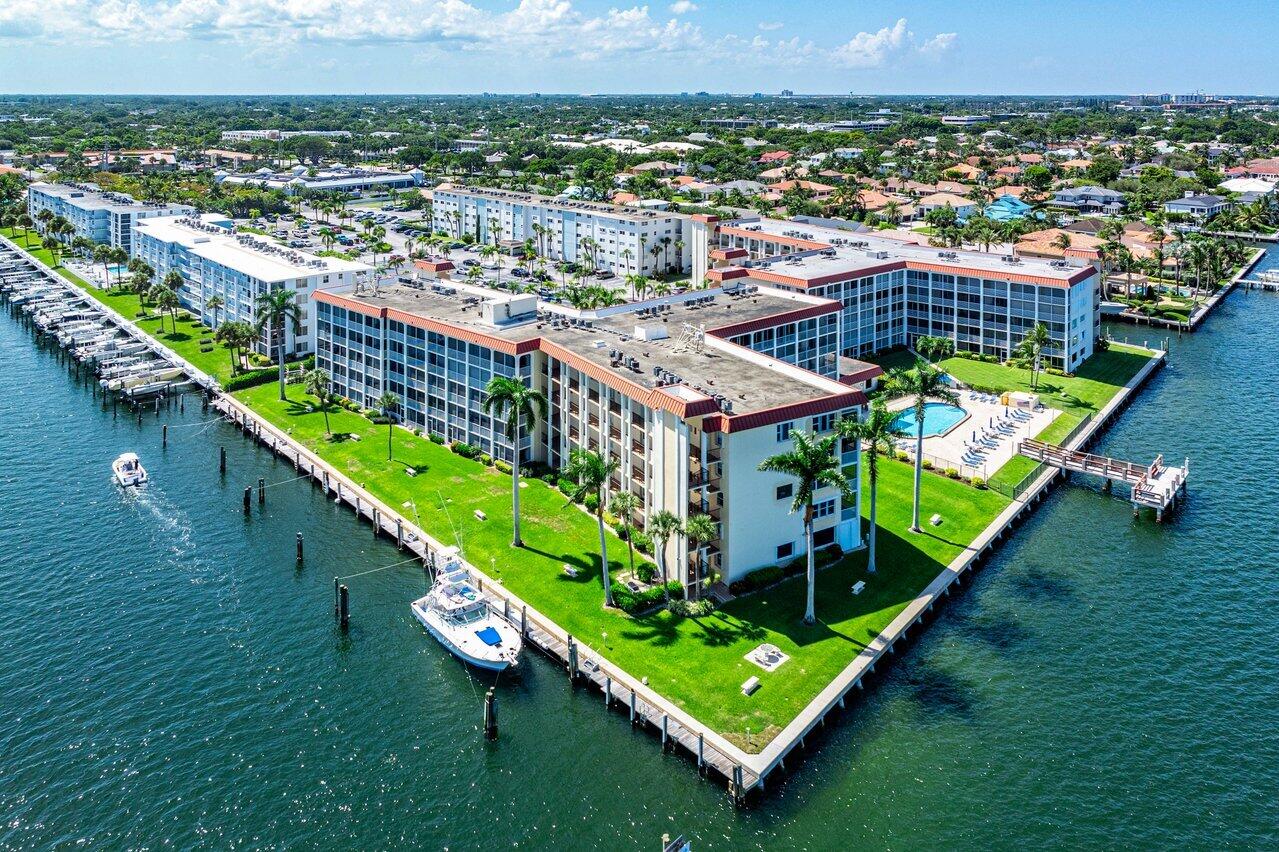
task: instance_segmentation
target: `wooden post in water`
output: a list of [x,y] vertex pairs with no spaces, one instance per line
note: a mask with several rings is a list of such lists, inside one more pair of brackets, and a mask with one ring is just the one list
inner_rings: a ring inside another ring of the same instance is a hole
[[396,520],[396,543],[397,549],[403,549],[403,523],[401,518],[397,517]]
[[487,691],[484,698],[484,734],[487,740],[496,740],[498,737],[498,729],[495,700],[495,691],[491,686]]
[[263,505],[265,502],[265,482],[264,478],[258,478],[258,501],[259,505]]
[[162,449],[168,448],[167,447],[168,423],[162,425]]
[[340,591],[339,580],[336,576],[333,581],[334,593],[334,616],[337,617],[340,611]]
[[250,485],[244,489],[243,502],[243,508],[246,515],[250,514],[252,487]]
[[[568,665],[568,674],[570,687],[574,686],[578,671],[578,653],[576,643],[572,635],[567,635]],[[523,619],[522,617],[521,627],[523,632]]]
[[219,448],[219,471],[220,475],[225,476],[226,470],[226,450],[224,446]]
[[158,419],[160,412],[160,406],[161,400],[158,396],[155,398],[154,413]]
[[296,533],[296,561],[299,566],[304,562],[304,542],[303,535],[300,531]]
[[704,759],[704,732],[699,731],[698,735],[697,754],[697,765],[699,772],[704,769],[705,762]]
[[376,507],[372,510],[373,520],[373,537],[377,538],[380,532],[380,512]]
[[339,586],[339,614],[340,626],[345,632],[349,627],[349,591],[346,585]]

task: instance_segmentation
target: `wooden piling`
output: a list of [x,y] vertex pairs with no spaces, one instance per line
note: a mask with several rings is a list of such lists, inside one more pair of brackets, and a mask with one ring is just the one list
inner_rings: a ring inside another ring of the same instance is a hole
[[167,423],[162,425],[162,449],[168,448],[167,447],[168,425]]
[[349,629],[349,591],[347,585],[341,585],[339,588],[339,615],[340,625],[343,630]]
[[296,561],[299,565],[303,563],[304,559],[304,541],[302,532],[296,532]]
[[495,740],[498,738],[498,730],[495,700],[495,691],[491,686],[487,691],[484,698],[484,734],[486,739]]
[[226,450],[224,446],[219,448],[219,471],[220,475],[225,476],[226,470]]
[[244,489],[243,502],[243,508],[246,515],[250,514],[252,487],[250,485]]
[[258,478],[258,501],[259,505],[263,505],[265,502],[265,482],[264,478]]

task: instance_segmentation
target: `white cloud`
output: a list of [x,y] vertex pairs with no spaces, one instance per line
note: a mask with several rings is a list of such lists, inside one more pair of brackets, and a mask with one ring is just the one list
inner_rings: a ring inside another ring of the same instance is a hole
[[[505,11],[490,11],[465,0],[0,0],[0,42],[25,40],[118,47],[156,43],[223,41],[244,43],[246,52],[265,47],[281,51],[298,44],[413,45],[418,56],[446,51],[487,52],[512,60],[566,58],[584,63],[619,56],[681,57],[691,62],[728,61],[760,67],[879,68],[920,56],[937,57],[955,44],[955,33],[939,33],[919,42],[903,20],[874,32],[859,32],[845,43],[830,48],[798,37],[773,40],[759,34],[749,39],[730,34],[709,39],[698,25],[677,18],[656,19],[646,4],[598,12],[583,10],[576,0],[522,0]],[[676,17],[699,9],[692,0],[677,0],[668,6]],[[782,28],[782,22],[758,22],[764,33]]]

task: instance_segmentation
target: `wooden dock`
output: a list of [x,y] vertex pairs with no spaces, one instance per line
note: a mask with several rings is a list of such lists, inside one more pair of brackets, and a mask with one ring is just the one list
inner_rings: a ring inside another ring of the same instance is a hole
[[1102,478],[1108,491],[1113,481],[1121,481],[1131,486],[1131,499],[1136,513],[1142,506],[1155,509],[1157,521],[1162,521],[1166,511],[1175,508],[1178,500],[1185,498],[1189,464],[1187,459],[1182,467],[1167,466],[1161,454],[1148,466],[1060,446],[1033,439],[1024,439],[1019,446],[1019,453],[1038,462],[1071,472],[1090,474]]

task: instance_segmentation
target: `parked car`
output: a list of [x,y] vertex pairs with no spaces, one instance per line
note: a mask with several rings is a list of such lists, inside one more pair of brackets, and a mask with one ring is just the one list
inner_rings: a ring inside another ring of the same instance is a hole
[[521,278],[528,277],[529,273],[526,269],[520,267],[516,267],[510,270],[512,276]]

